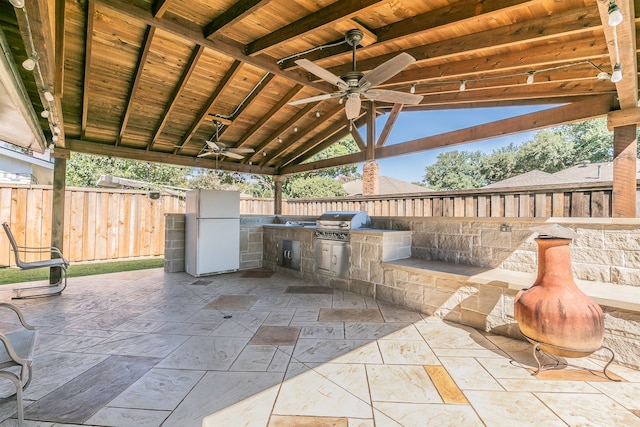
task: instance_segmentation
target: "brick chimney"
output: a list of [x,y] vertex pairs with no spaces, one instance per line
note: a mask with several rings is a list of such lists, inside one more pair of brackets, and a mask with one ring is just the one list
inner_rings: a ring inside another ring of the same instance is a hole
[[363,164],[363,176],[362,183],[363,181],[362,195],[375,195],[379,194],[379,165],[375,161],[371,161]]

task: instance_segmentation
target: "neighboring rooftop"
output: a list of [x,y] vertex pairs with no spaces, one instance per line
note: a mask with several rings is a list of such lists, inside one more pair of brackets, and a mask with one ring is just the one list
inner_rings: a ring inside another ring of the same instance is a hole
[[[401,194],[408,193],[431,192],[431,189],[386,176],[379,176],[379,190],[378,194]],[[348,196],[363,195],[363,181],[359,178],[358,180],[350,181],[342,185]]]
[[533,170],[520,175],[513,176],[504,180],[493,183],[486,186],[483,188],[498,188],[517,187],[535,185],[542,185],[556,183],[556,179],[553,174],[552,174],[538,170]]

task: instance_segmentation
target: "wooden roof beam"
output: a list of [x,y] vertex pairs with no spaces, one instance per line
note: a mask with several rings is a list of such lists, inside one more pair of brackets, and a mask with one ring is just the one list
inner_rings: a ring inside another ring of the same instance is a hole
[[185,67],[184,71],[173,92],[170,97],[170,101],[163,112],[160,119],[158,126],[157,126],[153,136],[147,146],[146,150],[151,150],[162,132],[168,120],[168,118],[172,110],[177,103],[180,97],[180,95],[186,86],[188,81],[196,67],[198,61],[204,51],[204,46],[198,45],[195,48]]
[[155,32],[155,27],[147,27],[144,38],[141,51],[140,52],[136,66],[133,80],[131,84],[123,116],[121,123],[118,137],[116,141],[116,147],[120,144],[124,135],[130,114],[132,109],[131,107],[137,90],[139,86],[144,69],[153,39]]
[[376,159],[384,158],[415,153],[442,147],[462,144],[529,131],[541,129],[552,126],[586,120],[606,115],[610,111],[613,99],[612,95],[607,95],[571,104],[514,117],[463,129],[383,147],[376,150]]
[[284,95],[267,113],[263,114],[261,118],[239,139],[236,145],[237,149],[243,147],[248,140],[269,120],[295,96],[302,90],[303,86],[301,85],[296,85]]
[[[555,14],[547,17],[534,19],[511,25],[420,46],[404,50],[408,54],[412,55],[418,62],[444,58],[456,55],[473,53],[477,55],[487,51],[491,52],[525,42],[537,42],[556,38],[561,35],[577,34],[583,32],[590,32],[600,28],[602,24],[597,12],[591,7]],[[359,71],[371,70],[379,65],[396,56],[399,52],[393,52],[388,54],[376,56],[358,61],[358,67]],[[352,64],[348,63],[338,67],[334,67],[329,70],[336,75],[340,75],[350,70]],[[581,41],[583,48],[585,41]],[[553,56],[557,56],[555,49]]]
[[346,165],[365,161],[366,155],[363,151],[342,156],[320,160],[315,162],[302,163],[314,155],[324,150],[346,136],[350,133],[348,127],[345,127],[319,141],[316,139],[313,140],[314,146],[301,156],[295,159],[295,164],[290,164],[280,170],[280,174],[292,174]]
[[269,3],[270,0],[240,0],[208,24],[205,27],[203,33],[205,38],[210,38],[225,28],[234,24],[240,21]]
[[92,59],[93,32],[93,28],[95,20],[96,4],[94,0],[87,0],[87,22],[85,30],[85,54],[82,97],[81,118],[81,139],[85,139],[88,117],[89,95],[89,81]]
[[248,162],[252,160],[255,155],[261,151],[269,144],[275,140],[283,134],[294,125],[299,120],[312,110],[318,106],[313,104],[312,104],[308,104],[301,109],[293,116],[286,122],[275,131],[266,138],[255,148],[255,153],[247,155],[243,161],[244,162]]
[[248,56],[245,52],[245,46],[227,39],[214,38],[209,40],[205,38],[200,27],[190,26],[174,20],[157,18],[148,10],[124,0],[94,0],[102,5],[145,24],[170,33],[178,37],[198,45],[202,45],[219,53],[254,66],[275,75],[305,86],[314,88],[323,93],[333,92],[333,86],[327,83],[318,83],[310,82],[307,73],[299,70],[282,70],[273,58],[263,55]]
[[239,60],[233,63],[225,75],[218,84],[216,88],[201,110],[186,133],[178,147],[174,148],[174,154],[178,154],[182,149],[191,139],[204,120],[208,115],[209,111],[217,101],[226,85],[239,71],[242,64]]
[[[369,46],[373,49],[387,43],[395,41],[401,38],[420,34],[454,23],[458,24],[466,20],[475,19],[486,14],[492,14],[498,11],[503,12],[533,4],[533,0],[495,0],[488,2],[478,2],[478,0],[462,0],[454,3],[377,29],[373,31],[377,38],[377,42]],[[339,46],[334,48],[323,49],[304,56],[311,61],[316,61],[352,52],[350,47]],[[295,67],[295,63],[291,60],[283,63],[284,69]],[[370,47],[366,46],[358,49],[360,51],[365,51]]]
[[[636,42],[636,30],[634,0],[617,0],[616,2],[624,19],[615,29],[617,34],[618,50],[618,54],[622,70],[623,78],[616,85],[620,107],[622,109],[637,107],[638,101],[638,78]],[[617,61],[615,44],[614,40],[614,28],[608,25],[608,1],[598,1],[598,7],[604,28],[604,33],[608,48],[611,62],[613,68]]]
[[304,35],[312,31],[316,31],[339,21],[345,20],[354,16],[366,9],[379,4],[383,0],[352,0],[350,1],[338,1],[330,5],[300,19],[282,28],[260,38],[252,42],[247,45],[247,54],[253,55],[297,37],[304,37]]
[[365,151],[366,149],[366,143],[359,131],[357,127],[354,127],[351,131],[350,133],[354,139],[360,151]]
[[[279,156],[285,152],[299,140],[305,137],[306,133],[304,132],[299,132],[295,138],[287,140],[286,143],[279,144],[277,148],[271,155],[265,156],[259,164],[265,165],[270,161]],[[340,104],[328,109],[320,118],[315,118],[314,123],[309,127],[312,129],[316,129],[324,123],[329,120],[343,108]],[[311,104],[311,106],[317,108],[317,105]]]
[[265,175],[275,175],[276,169],[269,167],[264,167],[253,165],[244,165],[233,162],[228,162],[207,158],[199,158],[191,156],[179,155],[168,153],[123,147],[116,147],[112,145],[102,143],[79,140],[69,139],[67,148],[72,151],[101,156],[114,157],[183,166],[204,168]]
[[393,127],[399,115],[403,108],[403,104],[394,104],[392,108],[389,116],[387,119],[379,137],[376,144],[376,148],[384,146]]
[[55,0],[55,29],[54,27],[55,34],[55,72],[54,90],[62,99],[63,95],[64,71],[65,38],[65,0]]
[[161,18],[167,11],[174,0],[154,0],[152,8],[153,12],[153,16],[157,18]]

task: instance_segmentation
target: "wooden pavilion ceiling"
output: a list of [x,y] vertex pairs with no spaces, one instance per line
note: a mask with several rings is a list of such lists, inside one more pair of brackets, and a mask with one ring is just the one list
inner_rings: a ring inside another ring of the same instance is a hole
[[[617,83],[596,78],[600,70],[610,74],[615,60],[613,29],[607,25],[607,1],[587,0],[161,0],[31,0],[26,7],[44,79],[56,97],[50,105],[62,133],[56,144],[58,153],[73,151],[177,164],[275,175],[399,155],[601,116],[613,110],[636,107],[638,100],[635,4],[629,0],[616,1],[626,20],[616,29],[624,79]],[[413,84],[424,100],[415,106],[365,102],[355,127],[351,127],[337,99],[293,106],[287,102],[335,91],[335,87],[297,67],[293,61],[303,57],[339,75],[351,69],[351,49],[346,43],[318,50],[314,48],[343,41],[346,31],[359,27],[365,34],[357,53],[357,70],[366,72],[403,51],[418,60],[382,85],[387,89],[409,92]],[[386,146],[385,141],[400,111],[467,108],[558,103],[555,109],[431,137]],[[1,24],[18,64],[28,56],[28,36],[22,11],[13,12],[7,0],[0,1]],[[362,151],[342,158],[304,164],[308,158],[353,131]],[[214,119],[220,121],[219,140],[230,146],[256,150],[242,159],[197,157],[215,134]],[[32,72],[20,71],[37,112],[44,108],[42,86]],[[381,113],[390,113],[379,140],[375,141],[372,123]],[[40,119],[44,129],[51,136],[52,120]],[[368,134],[361,137],[356,128],[368,123]],[[535,72],[533,84],[526,84],[528,73]],[[460,81],[466,81],[466,90],[460,91]]]

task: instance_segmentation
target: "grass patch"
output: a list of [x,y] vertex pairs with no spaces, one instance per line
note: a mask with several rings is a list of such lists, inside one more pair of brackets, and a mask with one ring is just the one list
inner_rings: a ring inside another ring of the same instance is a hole
[[[148,259],[128,261],[120,261],[85,264],[71,264],[67,271],[69,277],[76,277],[100,274],[164,267],[164,259],[160,258],[158,259]],[[49,278],[49,268],[42,268],[31,270],[21,270],[17,268],[5,268],[0,270],[0,285],[16,283],[46,280]]]

